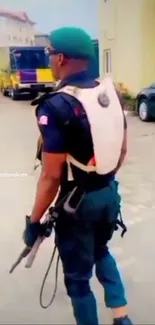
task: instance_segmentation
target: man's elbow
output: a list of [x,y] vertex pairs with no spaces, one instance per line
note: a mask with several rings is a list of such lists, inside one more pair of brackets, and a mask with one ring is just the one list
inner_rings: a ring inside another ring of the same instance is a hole
[[60,175],[54,174],[46,171],[42,171],[41,174],[41,180],[44,181],[51,183],[52,185],[59,186],[60,184]]

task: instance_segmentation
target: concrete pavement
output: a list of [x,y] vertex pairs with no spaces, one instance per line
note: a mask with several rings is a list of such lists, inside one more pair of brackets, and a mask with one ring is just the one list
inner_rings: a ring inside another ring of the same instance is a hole
[[[40,286],[52,251],[53,243],[52,239],[45,242],[41,248],[32,269],[27,271],[21,264],[10,277],[8,270],[23,246],[21,236],[24,226],[24,214],[30,213],[34,198],[37,179],[39,171],[33,175],[32,171],[38,133],[35,121],[34,108],[29,107],[29,102],[25,101],[13,102],[7,98],[0,97],[0,196],[1,218],[0,254],[1,258],[0,279],[1,294],[0,299],[0,324],[75,324],[70,305],[64,289],[62,271],[60,267],[59,276],[59,285],[56,299],[52,307],[47,310],[42,310],[39,306],[38,298]],[[155,175],[154,171],[155,161],[155,152],[154,148],[155,136],[155,124],[151,123],[145,124],[141,122],[135,117],[128,116],[129,130],[129,154],[125,165],[118,178],[121,182],[121,191],[123,195],[123,216],[129,231],[122,240],[117,232],[111,243],[112,250],[117,259],[126,286],[130,312],[136,324],[155,324],[154,306],[155,302],[155,234]],[[92,285],[97,295],[101,324],[111,324],[111,314],[104,306],[104,297],[103,290],[93,277]],[[47,301],[51,294],[54,283],[54,270],[51,270],[45,290],[45,300]],[[8,176],[4,177],[3,173],[19,173],[18,177]],[[20,175],[23,173],[28,175]]]

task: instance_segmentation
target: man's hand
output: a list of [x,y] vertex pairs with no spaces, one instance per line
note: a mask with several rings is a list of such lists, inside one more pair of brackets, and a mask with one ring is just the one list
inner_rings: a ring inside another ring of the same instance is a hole
[[29,216],[26,216],[26,227],[23,234],[23,238],[24,242],[28,247],[32,247],[36,241],[38,237],[39,236],[43,236],[43,228],[41,224],[40,223],[40,222],[31,223],[30,218]]

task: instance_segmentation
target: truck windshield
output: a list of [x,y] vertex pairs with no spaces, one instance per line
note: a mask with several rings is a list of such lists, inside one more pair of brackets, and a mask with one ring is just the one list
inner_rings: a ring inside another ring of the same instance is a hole
[[44,69],[49,67],[49,60],[47,55],[44,50],[35,51],[35,50],[24,50],[17,52],[17,51],[13,53],[13,57],[15,62],[16,69],[23,70],[32,69]]

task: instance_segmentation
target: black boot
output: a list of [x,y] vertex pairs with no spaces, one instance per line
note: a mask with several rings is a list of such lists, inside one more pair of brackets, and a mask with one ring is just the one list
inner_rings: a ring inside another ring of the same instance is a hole
[[114,319],[114,321],[113,325],[133,325],[133,324],[129,318],[128,316],[124,316],[126,317],[122,317],[120,318]]

